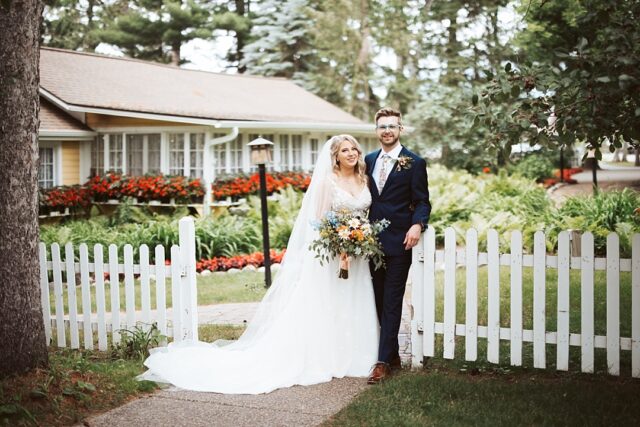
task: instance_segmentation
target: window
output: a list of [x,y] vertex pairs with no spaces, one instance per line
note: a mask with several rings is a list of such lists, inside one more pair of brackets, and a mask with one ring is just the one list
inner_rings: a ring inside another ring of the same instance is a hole
[[38,182],[40,188],[50,188],[54,186],[54,148],[39,148]]
[[242,172],[243,168],[243,155],[242,157],[243,149],[243,135],[238,135],[236,140],[229,142],[230,153],[230,157],[229,161],[230,169],[229,168],[230,173],[237,173]]
[[169,175],[184,175],[184,147],[184,133],[173,133],[169,135]]
[[90,176],[103,175],[104,173],[104,135],[99,135],[92,141],[91,148],[91,159]]
[[311,138],[310,141],[310,145],[311,167],[312,170],[317,161],[318,156],[319,144],[319,140],[316,138]]
[[144,174],[143,153],[144,153],[144,140],[145,136],[140,134],[136,134],[132,135],[127,135],[127,142],[126,146],[127,156],[127,175],[139,176]]
[[195,134],[191,133],[190,136],[190,167],[189,176],[196,178],[201,178],[203,174],[203,157],[205,140],[205,133],[199,133]]
[[116,172],[123,172],[123,141],[122,134],[109,134],[109,169]]
[[151,134],[146,136],[147,140],[147,159],[146,170],[144,170],[144,173],[155,174],[161,173],[161,134]]
[[289,154],[289,135],[280,135],[279,138],[280,165],[280,170],[286,171],[291,169],[291,164]]
[[[227,143],[221,144],[213,145],[212,150],[213,150],[214,168],[214,172],[217,177],[226,173],[226,162],[227,158],[226,154],[227,148]],[[221,133],[214,133],[212,138],[219,138],[225,135]]]
[[302,135],[291,135],[291,159],[292,161],[290,165],[290,170],[302,170]]

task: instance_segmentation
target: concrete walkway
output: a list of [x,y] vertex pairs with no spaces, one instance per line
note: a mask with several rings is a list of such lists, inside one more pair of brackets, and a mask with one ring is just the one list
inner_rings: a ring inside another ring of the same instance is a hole
[[317,426],[344,407],[359,393],[368,387],[364,378],[342,378],[326,383],[310,386],[296,386],[260,395],[228,395],[185,391],[174,389],[164,390],[134,401],[101,415],[90,418],[84,421],[84,426],[125,427],[136,427],[151,426],[158,427],[191,426],[195,427],[250,426]]
[[[365,378],[341,378],[325,383],[309,386],[296,386],[260,395],[229,395],[188,391],[170,387],[131,402],[100,415],[90,417],[83,422],[84,426],[124,427],[165,426],[213,427],[240,426],[246,427],[259,426],[317,426],[349,404],[352,399],[368,387]],[[251,320],[259,303],[233,303],[197,307],[199,324],[244,325]],[[409,301],[411,290],[408,283],[403,309],[402,322],[399,335],[401,357],[405,365],[410,364],[410,312]]]

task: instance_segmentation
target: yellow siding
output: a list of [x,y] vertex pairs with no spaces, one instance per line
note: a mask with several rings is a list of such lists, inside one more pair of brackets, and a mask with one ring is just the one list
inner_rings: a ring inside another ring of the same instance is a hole
[[79,142],[67,141],[63,141],[62,144],[61,162],[62,174],[62,185],[71,185],[80,184],[80,149]]
[[90,128],[107,127],[126,127],[155,126],[193,126],[192,124],[186,123],[181,123],[134,118],[126,117],[112,116],[90,113],[86,113],[86,123]]

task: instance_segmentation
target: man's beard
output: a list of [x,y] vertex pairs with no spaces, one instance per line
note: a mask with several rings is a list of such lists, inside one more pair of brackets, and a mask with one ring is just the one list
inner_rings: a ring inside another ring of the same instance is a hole
[[380,136],[379,138],[379,142],[383,145],[388,146],[393,146],[399,141],[400,135],[396,135],[391,142],[385,142],[384,136]]

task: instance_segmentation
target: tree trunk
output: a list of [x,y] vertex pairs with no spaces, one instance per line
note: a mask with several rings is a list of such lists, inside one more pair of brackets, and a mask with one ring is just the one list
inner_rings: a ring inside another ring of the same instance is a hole
[[176,42],[172,44],[171,55],[171,60],[170,65],[172,65],[177,67],[180,65],[181,55],[181,46],[180,42]]
[[[236,45],[236,55],[235,59],[238,63],[238,68],[237,70],[240,75],[246,72],[246,65],[242,65],[242,61],[244,58],[244,48],[246,44],[246,34],[242,31],[235,31]],[[245,10],[245,0],[235,0],[236,14],[243,17],[249,12]]]
[[42,10],[42,3],[36,0],[2,0],[0,6],[0,279],[0,377],[48,364],[48,358],[40,300],[38,248],[39,235],[38,226],[38,179],[37,172],[39,109],[39,33]]

